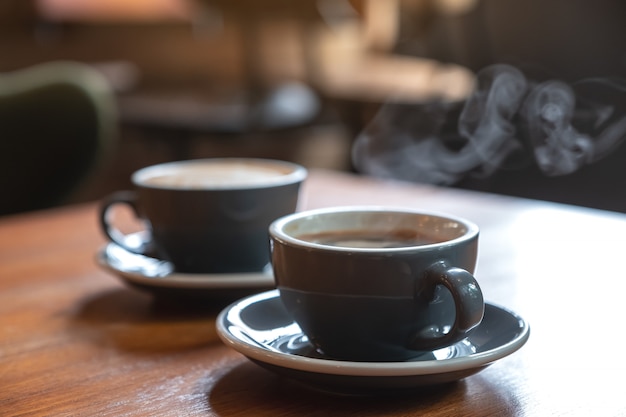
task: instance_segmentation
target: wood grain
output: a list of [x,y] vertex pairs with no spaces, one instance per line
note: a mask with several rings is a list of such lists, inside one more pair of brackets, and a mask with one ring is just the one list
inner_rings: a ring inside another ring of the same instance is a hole
[[409,396],[356,398],[332,396],[311,391],[260,368],[220,342],[215,332],[215,317],[230,299],[185,306],[161,300],[124,285],[117,277],[100,269],[94,261],[95,252],[105,241],[98,228],[96,203],[0,219],[0,416],[285,416],[294,415],[331,416],[475,416],[626,415],[621,379],[626,371],[619,333],[623,319],[623,296],[626,286],[621,264],[626,243],[626,215],[492,195],[384,181],[325,171],[313,171],[304,188],[301,209],[336,205],[377,204],[414,207],[447,212],[473,219],[481,228],[481,243],[477,276],[487,301],[515,310],[532,324],[530,340],[520,351],[457,383],[433,390],[417,390]]

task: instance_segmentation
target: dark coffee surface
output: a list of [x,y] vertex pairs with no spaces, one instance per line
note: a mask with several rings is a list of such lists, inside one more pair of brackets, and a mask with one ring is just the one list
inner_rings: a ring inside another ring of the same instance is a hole
[[442,240],[425,234],[413,229],[395,229],[391,230],[380,231],[364,230],[341,230],[304,234],[297,236],[297,238],[306,241],[326,245],[342,247],[363,248],[391,248],[415,246],[431,244],[443,241]]

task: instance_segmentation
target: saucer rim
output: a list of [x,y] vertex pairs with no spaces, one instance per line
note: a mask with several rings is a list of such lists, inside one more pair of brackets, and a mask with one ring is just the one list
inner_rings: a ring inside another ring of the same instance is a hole
[[273,274],[271,267],[267,266],[263,271],[255,272],[209,273],[198,274],[194,273],[189,273],[173,272],[160,276],[151,276],[143,274],[139,272],[123,270],[114,266],[108,261],[109,257],[106,254],[108,247],[114,247],[124,249],[113,242],[108,242],[99,248],[96,254],[96,262],[103,268],[119,276],[130,283],[153,287],[164,287],[198,289],[251,288],[265,286],[269,288],[275,285]]
[[518,335],[508,342],[486,351],[461,357],[439,360],[386,362],[362,362],[306,357],[278,351],[269,350],[261,345],[253,345],[234,336],[225,326],[226,317],[232,309],[241,304],[257,298],[256,303],[279,297],[278,290],[274,289],[243,298],[223,309],[219,314],[216,320],[217,334],[224,343],[250,359],[262,362],[269,365],[301,371],[340,376],[393,377],[429,375],[448,373],[484,367],[517,351],[526,343],[530,335],[530,326],[527,321],[511,310],[492,303],[484,303],[515,318],[520,324],[520,331]]

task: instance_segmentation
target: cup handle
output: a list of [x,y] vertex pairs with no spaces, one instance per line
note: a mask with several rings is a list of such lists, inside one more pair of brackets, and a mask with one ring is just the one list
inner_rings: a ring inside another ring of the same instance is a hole
[[433,300],[436,287],[441,284],[449,290],[455,303],[456,313],[455,321],[447,333],[442,334],[439,328],[426,329],[414,337],[412,343],[416,346],[415,350],[431,350],[454,343],[462,339],[481,322],[484,314],[484,300],[480,287],[472,274],[462,268],[452,267],[442,261],[434,264],[428,268],[416,289],[416,298],[429,302]]
[[143,255],[148,255],[152,250],[151,238],[147,240],[141,239],[140,241],[128,239],[128,235],[120,231],[110,220],[109,211],[113,206],[121,204],[129,206],[137,218],[141,219],[137,202],[137,194],[132,191],[119,191],[107,196],[103,201],[100,208],[100,226],[105,235],[113,242],[124,249],[130,252]]

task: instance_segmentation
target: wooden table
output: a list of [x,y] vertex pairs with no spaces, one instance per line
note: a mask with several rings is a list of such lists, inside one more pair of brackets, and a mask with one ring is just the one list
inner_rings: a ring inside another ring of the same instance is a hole
[[157,301],[150,295],[125,286],[117,277],[99,268],[93,259],[97,250],[105,241],[97,226],[95,203],[0,219],[0,416],[232,416],[243,415],[278,416],[295,415],[413,416],[432,415],[475,416],[626,415],[626,400],[623,381],[626,369],[622,331],[625,314],[626,272],[620,270],[626,247],[626,215],[478,193],[386,182],[331,172],[313,171],[303,190],[303,207],[380,203],[446,211],[474,220],[481,228],[481,247],[477,276],[487,300],[512,309],[531,323],[531,336],[526,346],[477,374],[436,391],[416,391],[413,395],[394,398],[355,398],[331,396],[304,389],[257,366],[219,341],[214,324],[222,305],[211,304],[190,308]]

